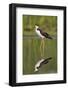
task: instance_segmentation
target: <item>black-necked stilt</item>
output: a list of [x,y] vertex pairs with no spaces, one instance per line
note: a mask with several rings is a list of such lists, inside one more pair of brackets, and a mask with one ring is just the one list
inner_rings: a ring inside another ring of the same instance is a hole
[[44,38],[52,39],[52,37],[47,33],[42,31],[39,27],[40,26],[35,25],[35,30],[38,35],[39,36],[43,39]]
[[52,57],[46,59],[42,59],[40,60],[36,63],[34,72],[36,72],[40,69],[38,68],[41,68],[41,66],[48,63],[51,58],[52,60]]
[[[35,25],[35,30],[38,36],[41,37],[42,41],[41,39],[40,50],[42,58],[44,55],[44,40],[45,38],[52,39],[54,39],[47,33],[42,31],[39,27],[40,26]],[[41,53],[41,51],[42,51],[42,52]]]

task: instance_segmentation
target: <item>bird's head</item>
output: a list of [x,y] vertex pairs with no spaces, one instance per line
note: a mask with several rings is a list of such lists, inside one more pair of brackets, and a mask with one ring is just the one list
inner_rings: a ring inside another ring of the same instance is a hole
[[38,29],[40,27],[37,25],[35,25],[35,28]]

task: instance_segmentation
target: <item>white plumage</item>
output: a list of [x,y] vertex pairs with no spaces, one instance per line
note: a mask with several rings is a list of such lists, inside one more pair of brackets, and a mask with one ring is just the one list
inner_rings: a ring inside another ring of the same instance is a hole
[[48,58],[39,60],[36,64],[35,67],[35,71],[34,69],[35,72],[39,70],[40,67],[41,69],[41,66],[48,63],[51,58],[52,60],[52,57],[50,57]]
[[35,28],[35,30],[39,37],[40,35],[41,38],[45,38],[46,37],[42,36],[39,30],[36,29],[40,28],[36,25]]
[[39,37],[40,35],[41,38],[45,38],[45,37],[41,35],[40,31],[37,30],[37,27],[35,30]]
[[40,38],[41,36],[42,40],[43,38],[54,39],[46,32],[42,32],[44,31],[40,29],[39,26],[35,25],[35,31]]
[[35,66],[35,72],[38,71],[38,67],[40,67],[40,64],[45,60],[43,59],[42,59],[38,61]]

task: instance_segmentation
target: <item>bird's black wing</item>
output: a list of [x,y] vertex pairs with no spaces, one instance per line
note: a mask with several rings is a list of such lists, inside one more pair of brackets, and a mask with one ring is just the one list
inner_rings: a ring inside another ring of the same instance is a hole
[[53,39],[48,33],[44,32],[39,28],[36,30],[39,30],[42,35],[49,39]]
[[52,57],[45,59],[44,60],[41,64],[40,66],[44,65],[42,64],[47,64],[48,63],[51,58],[52,60]]
[[46,38],[50,39],[53,39],[48,33],[44,32],[42,32],[42,36],[43,34]]

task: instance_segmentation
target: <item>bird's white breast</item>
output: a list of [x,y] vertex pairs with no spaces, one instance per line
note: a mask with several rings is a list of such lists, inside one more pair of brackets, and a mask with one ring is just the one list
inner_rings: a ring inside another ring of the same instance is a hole
[[42,36],[40,32],[40,31],[36,29],[37,30],[35,30],[38,35],[42,38],[44,38],[43,34]]
[[36,68],[40,66],[40,64],[45,60],[43,59],[42,59],[38,61],[35,66],[35,71],[38,71],[38,68]]
[[40,59],[42,60],[39,60],[35,66],[35,67],[39,67],[42,61],[43,63],[44,59]]

